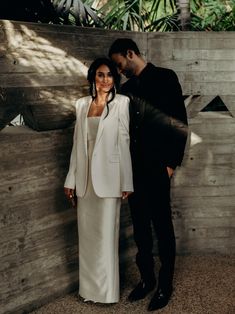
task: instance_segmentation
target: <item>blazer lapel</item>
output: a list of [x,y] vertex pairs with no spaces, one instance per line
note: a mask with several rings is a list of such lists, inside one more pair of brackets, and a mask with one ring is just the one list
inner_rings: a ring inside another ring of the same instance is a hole
[[95,146],[96,146],[100,139],[103,131],[104,123],[104,118],[107,113],[107,108],[105,107],[100,117],[100,119],[99,123],[96,137]]
[[83,135],[83,138],[85,150],[86,156],[87,154],[87,117],[88,113],[92,100],[92,98],[91,97],[87,97],[85,100],[86,102],[82,110],[81,117],[81,127]]
[[[97,145],[102,135],[105,121],[106,118],[108,118],[108,116],[106,117],[108,110],[106,105],[100,117],[99,126],[98,125],[97,135],[96,137],[95,146]],[[114,100],[108,104],[109,108],[109,115],[111,110],[111,109],[113,106],[115,102]]]

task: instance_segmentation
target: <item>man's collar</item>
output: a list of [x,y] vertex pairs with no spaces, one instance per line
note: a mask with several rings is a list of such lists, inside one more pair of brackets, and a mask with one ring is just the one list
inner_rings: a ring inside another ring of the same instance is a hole
[[153,64],[148,62],[147,64],[146,62],[146,66],[145,66],[137,77],[140,78],[144,77],[146,72],[153,66]]

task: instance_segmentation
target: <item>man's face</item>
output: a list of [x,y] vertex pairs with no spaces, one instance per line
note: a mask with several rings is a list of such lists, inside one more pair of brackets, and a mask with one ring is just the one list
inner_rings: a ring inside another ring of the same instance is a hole
[[128,53],[127,56],[124,56],[120,53],[114,53],[113,55],[112,53],[111,59],[113,60],[117,67],[120,73],[127,77],[128,78],[132,77],[135,74],[134,69],[134,64],[130,57],[129,59]]

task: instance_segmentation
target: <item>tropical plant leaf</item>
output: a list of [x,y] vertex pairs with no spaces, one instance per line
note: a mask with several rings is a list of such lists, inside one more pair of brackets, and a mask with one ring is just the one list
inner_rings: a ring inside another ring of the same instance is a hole
[[67,0],[65,4],[64,13],[66,15],[68,15],[71,7],[72,3],[73,0]]
[[[52,2],[56,4],[55,5],[56,10],[59,14],[60,13],[63,11],[64,13],[64,7],[66,3],[66,0],[61,0],[60,1],[56,1]],[[57,4],[56,5],[57,2],[59,3]]]
[[177,31],[180,29],[179,25],[178,16],[176,12],[175,14],[171,15],[165,16],[153,22],[153,23],[146,27],[146,31]]
[[96,13],[91,7],[88,3],[92,5],[95,1],[91,1],[73,0],[51,0],[59,15],[66,20],[67,23],[74,24],[74,23],[79,26],[93,26],[94,24],[97,26],[101,26],[102,24],[101,20]]
[[[81,26],[95,26],[113,29],[148,31],[162,31],[179,30],[179,22],[176,17],[180,15],[176,5],[180,0],[104,0],[105,1],[92,0],[0,0],[0,18],[33,22],[53,23],[62,24],[69,24]],[[191,24],[192,30],[235,31],[235,0],[190,0]],[[102,1],[105,4],[101,5]]]
[[103,23],[103,22],[99,17],[94,11],[95,10],[92,10],[85,2],[84,5],[85,9],[89,15],[94,21],[97,25],[102,25]]

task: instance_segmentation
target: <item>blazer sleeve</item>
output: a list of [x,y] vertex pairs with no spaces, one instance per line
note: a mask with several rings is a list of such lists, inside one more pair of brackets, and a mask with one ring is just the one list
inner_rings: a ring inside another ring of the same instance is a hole
[[134,191],[133,186],[132,167],[130,151],[130,147],[129,124],[129,100],[127,97],[123,97],[123,99],[119,105],[119,132],[118,141],[119,145],[120,165],[120,171],[121,187],[121,191]]
[[171,122],[170,133],[170,139],[168,143],[169,144],[168,151],[167,165],[172,168],[176,168],[176,167],[181,165],[183,159],[188,133],[188,126],[187,115],[183,97],[182,94],[182,90],[179,82],[176,73],[172,71],[172,75],[169,81],[169,92],[170,90],[169,109],[170,107],[169,113]]
[[[77,127],[78,119],[76,119],[75,128],[74,126],[73,144],[72,149],[70,157],[70,161],[69,170],[65,180],[64,187],[72,189],[75,189],[76,176],[77,158]],[[78,117],[77,112],[77,101],[76,106],[76,117]]]

